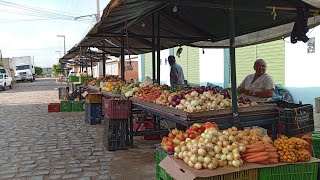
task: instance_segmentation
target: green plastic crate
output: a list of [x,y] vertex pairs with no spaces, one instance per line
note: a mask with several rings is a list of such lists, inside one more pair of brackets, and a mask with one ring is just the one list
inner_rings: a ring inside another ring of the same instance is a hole
[[320,158],[320,131],[314,131],[312,134],[312,144],[314,152],[315,157]]
[[70,101],[61,101],[60,106],[60,112],[71,112],[72,110],[72,102]]
[[84,111],[84,107],[82,106],[84,106],[84,102],[82,101],[71,101],[72,105],[72,111]]
[[79,82],[79,77],[75,76],[69,76],[69,82]]
[[169,175],[167,173],[164,169],[159,166],[159,164],[168,154],[161,150],[157,148],[156,151],[156,180],[173,180],[173,178]]
[[308,164],[296,164],[281,166],[266,168],[260,168],[258,171],[258,179],[261,180],[317,180],[318,168],[318,164],[316,163],[312,163]]

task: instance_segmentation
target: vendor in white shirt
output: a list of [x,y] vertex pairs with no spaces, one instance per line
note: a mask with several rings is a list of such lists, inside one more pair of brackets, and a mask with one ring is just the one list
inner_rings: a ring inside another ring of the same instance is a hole
[[266,74],[266,70],[267,66],[265,61],[263,59],[259,59],[255,61],[254,66],[255,74],[248,75],[242,82],[238,88],[237,91],[240,95],[240,96],[245,98],[249,98],[254,101],[258,102],[262,102],[270,100],[273,95],[275,87],[274,83],[270,75]]

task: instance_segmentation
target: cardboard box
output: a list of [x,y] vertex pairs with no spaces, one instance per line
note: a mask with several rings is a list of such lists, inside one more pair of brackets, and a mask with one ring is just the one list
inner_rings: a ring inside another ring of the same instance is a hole
[[[259,164],[253,163],[245,163],[242,167],[238,168],[233,167],[229,166],[223,167],[218,167],[217,169],[213,170],[201,169],[203,170],[197,170],[193,168],[191,168],[186,164],[185,164],[183,160],[174,158],[174,155],[170,155],[165,158],[165,159],[161,161],[159,165],[173,178],[178,180],[180,179],[187,180],[191,180],[205,178],[227,174],[241,171],[246,170],[262,168],[268,167],[272,167],[281,166],[289,164],[290,163],[282,163],[266,165]],[[320,159],[319,159],[312,157],[312,159],[308,162],[303,162],[291,163],[293,164],[297,164],[316,163],[320,162]]]
[[87,94],[85,98],[86,103],[102,103],[102,94],[99,92],[95,92],[93,93],[94,92]]

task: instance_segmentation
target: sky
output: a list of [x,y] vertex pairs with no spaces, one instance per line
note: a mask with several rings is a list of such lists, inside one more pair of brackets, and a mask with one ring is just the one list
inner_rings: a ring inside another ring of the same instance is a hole
[[[81,41],[93,26],[96,22],[95,17],[91,16],[75,19],[75,17],[89,15],[97,13],[97,5],[96,0],[4,0],[0,0],[0,49],[4,58],[9,57],[30,56],[34,57],[35,66],[44,67],[52,67],[52,65],[58,63],[58,58],[63,56],[64,52],[64,48],[63,37],[57,37],[57,35],[65,35],[66,51],[70,50],[73,46]],[[100,14],[102,14],[104,8],[106,7],[110,0],[99,0],[100,4]]]

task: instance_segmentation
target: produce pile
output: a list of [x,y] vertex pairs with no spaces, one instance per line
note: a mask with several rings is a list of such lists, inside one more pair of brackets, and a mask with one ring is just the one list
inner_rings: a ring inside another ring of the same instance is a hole
[[261,128],[258,127],[239,130],[235,127],[233,127],[223,131],[219,131],[218,126],[214,123],[208,122],[203,124],[195,123],[184,132],[180,130],[174,129],[166,136],[163,137],[161,144],[162,147],[165,151],[173,153],[175,157],[182,160],[191,167],[199,170],[202,169],[215,169],[219,167],[228,166],[239,167],[246,163],[273,164],[281,162],[287,162],[291,163],[299,161],[310,161],[311,155],[307,149],[309,144],[305,141],[299,138],[289,138],[282,136],[273,142],[267,134],[263,133]]
[[107,76],[107,77],[91,78],[89,79],[84,83],[85,85],[94,86],[100,87],[100,82],[116,81],[118,81],[118,76]]
[[102,87],[102,90],[109,91],[113,92],[121,94],[119,93],[121,93],[121,89],[124,85],[125,83],[122,81],[108,81],[107,83],[106,81],[104,87]]
[[290,163],[299,161],[301,162],[305,162],[310,161],[311,157],[311,155],[309,151],[307,150],[309,145],[305,140],[299,138],[293,137],[289,138],[285,136],[281,136],[281,137],[275,140],[274,144],[280,156],[280,162],[286,162]]

